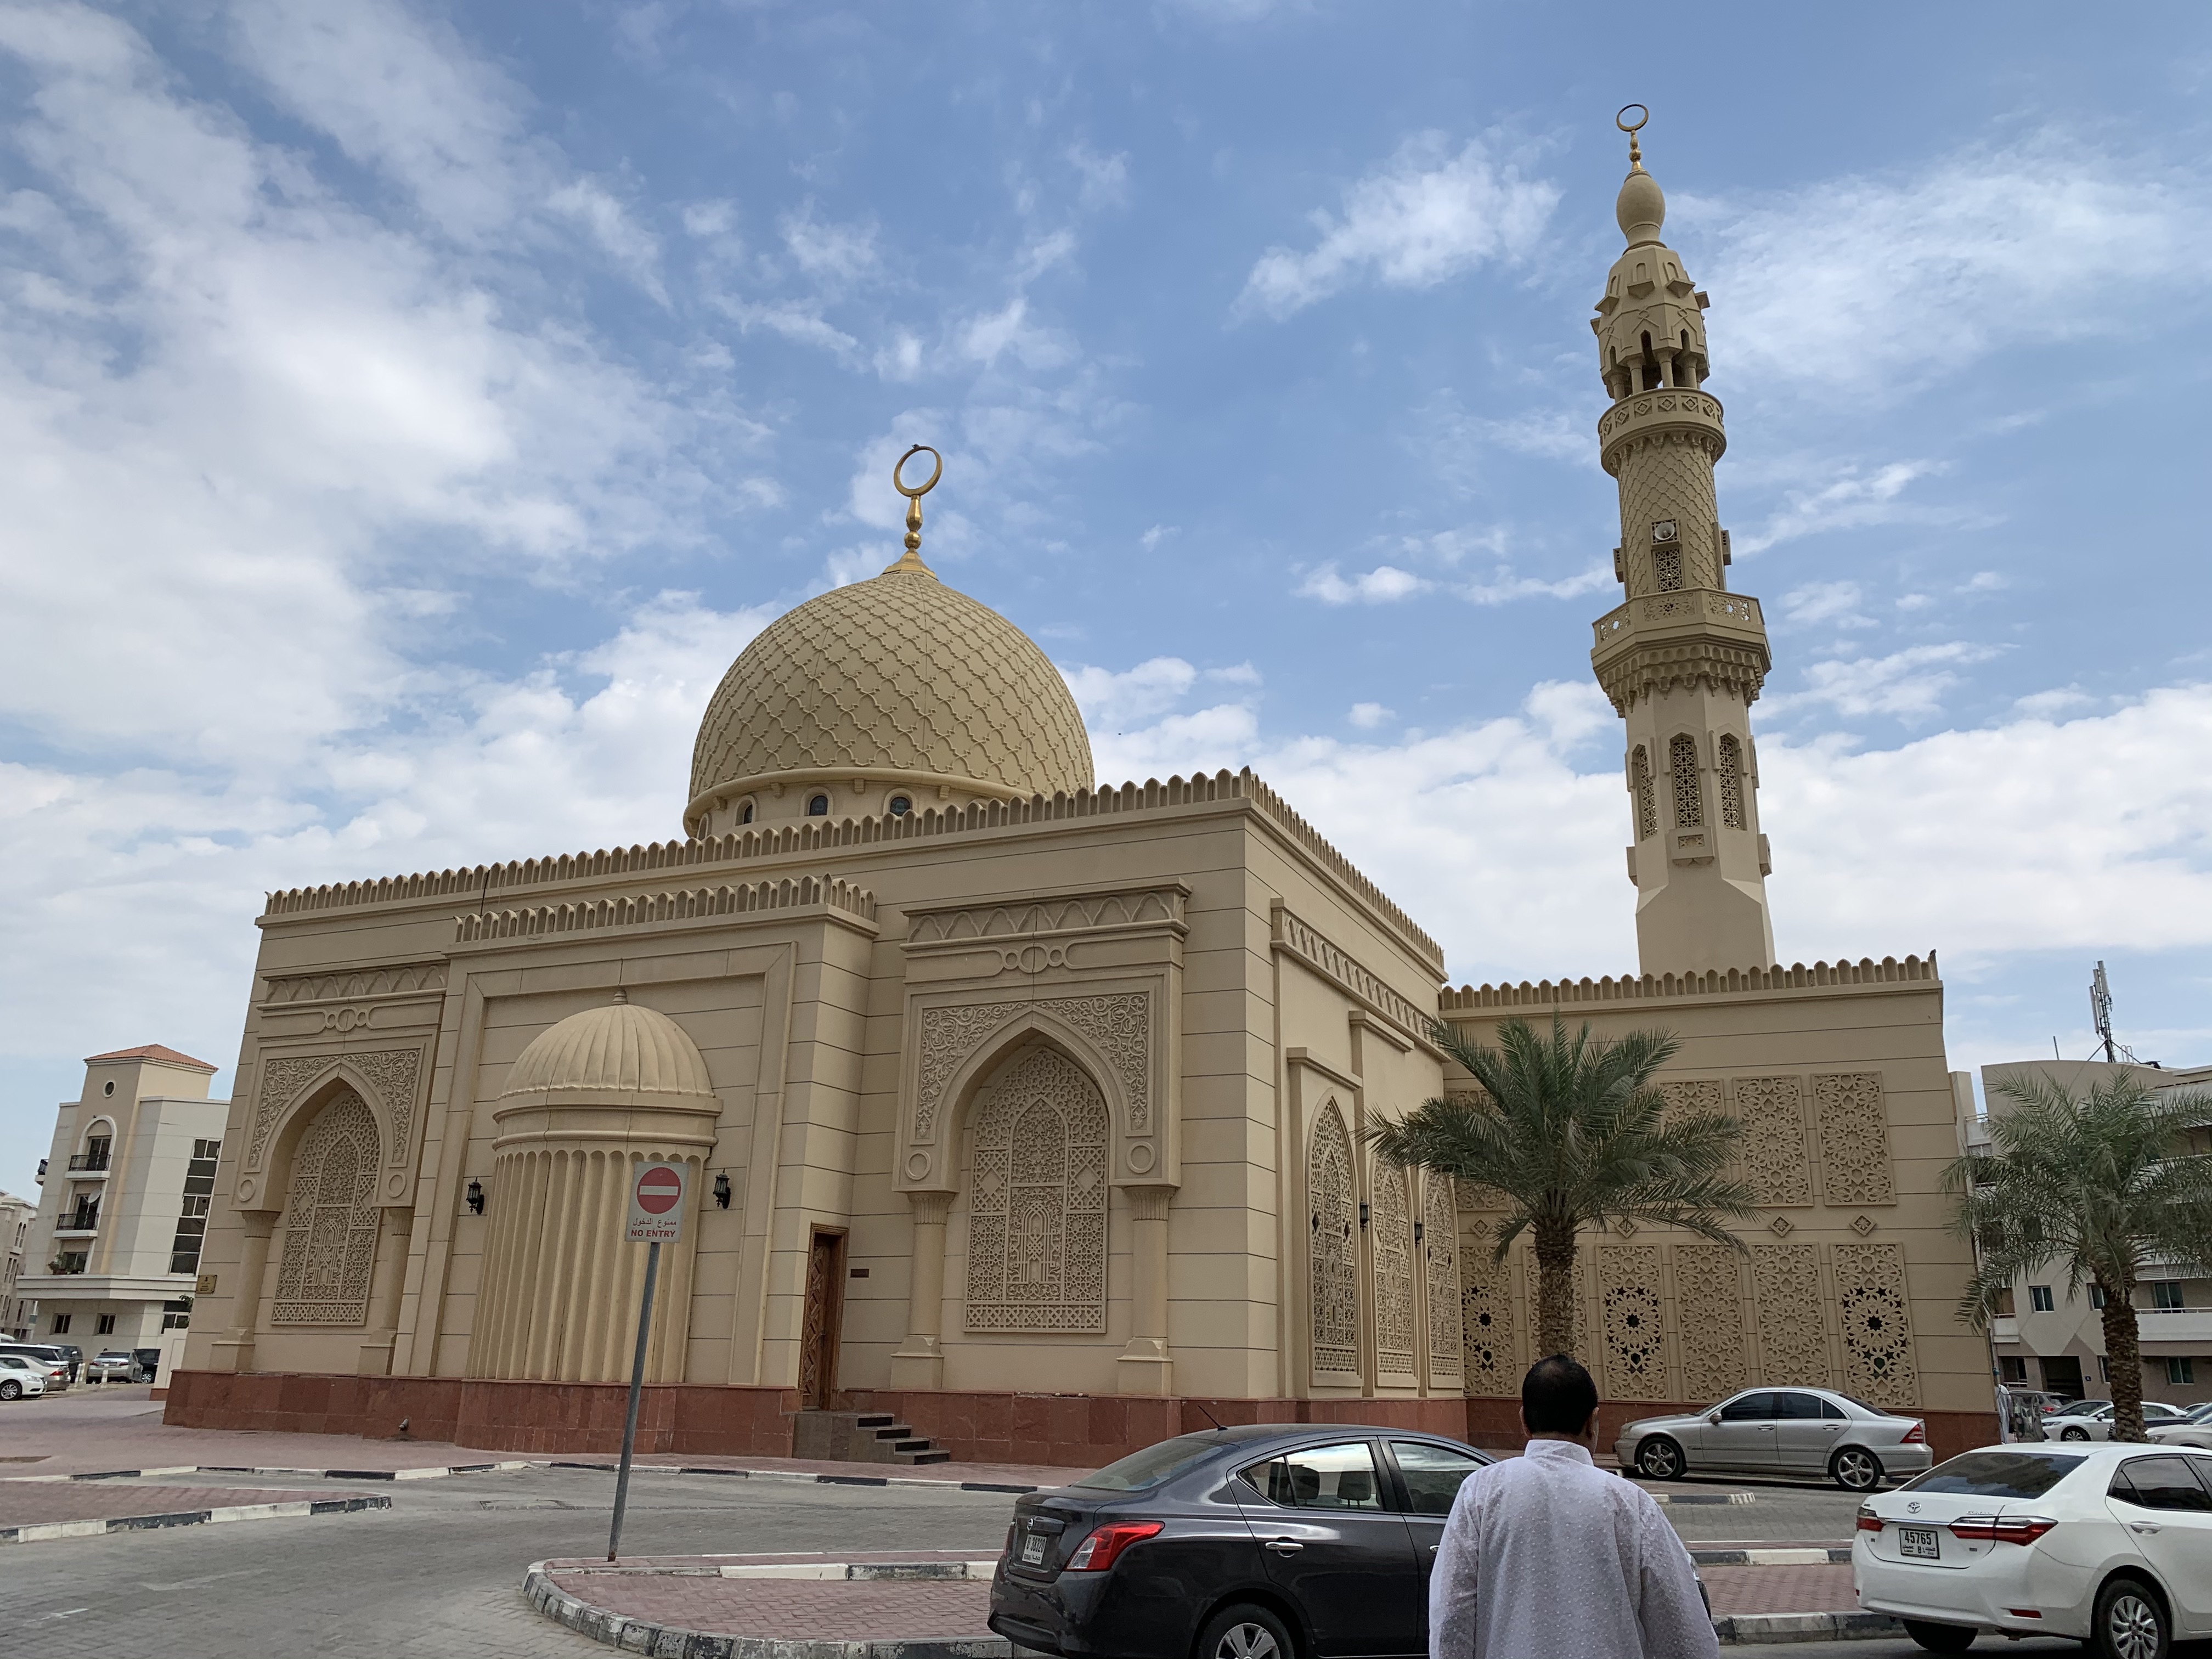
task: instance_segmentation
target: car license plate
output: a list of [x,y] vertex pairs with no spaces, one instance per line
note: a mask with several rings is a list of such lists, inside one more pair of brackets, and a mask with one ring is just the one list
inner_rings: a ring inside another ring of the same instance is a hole
[[1021,1559],[1024,1565],[1040,1565],[1044,1558],[1048,1542],[1048,1534],[1038,1533],[1026,1535],[1022,1547]]
[[1935,1528],[1903,1527],[1899,1529],[1899,1549],[1902,1555],[1908,1559],[1935,1560],[1940,1559],[1938,1535]]

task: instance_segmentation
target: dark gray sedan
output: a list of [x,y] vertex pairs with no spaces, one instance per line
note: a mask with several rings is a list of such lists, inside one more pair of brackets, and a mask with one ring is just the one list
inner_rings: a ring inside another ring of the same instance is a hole
[[1932,1460],[1921,1420],[1897,1415],[1828,1389],[1747,1389],[1700,1413],[1634,1420],[1624,1427],[1614,1448],[1621,1468],[1658,1480],[1709,1472],[1832,1480],[1848,1492],[1869,1492],[1887,1479],[1915,1476],[1931,1467]]

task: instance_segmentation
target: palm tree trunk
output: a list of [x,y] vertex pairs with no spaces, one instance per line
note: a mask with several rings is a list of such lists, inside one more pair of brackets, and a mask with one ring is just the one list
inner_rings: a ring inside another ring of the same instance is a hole
[[2114,1410],[2112,1437],[2117,1441],[2142,1442],[2148,1439],[2143,1427],[2142,1370],[2137,1314],[2131,1301],[2132,1285],[2105,1287],[2106,1296],[2102,1323]]
[[1547,1218],[1536,1221],[1533,1228],[1537,1271],[1537,1344],[1540,1358],[1558,1354],[1572,1356],[1574,1350],[1575,1270],[1577,1252],[1574,1223]]

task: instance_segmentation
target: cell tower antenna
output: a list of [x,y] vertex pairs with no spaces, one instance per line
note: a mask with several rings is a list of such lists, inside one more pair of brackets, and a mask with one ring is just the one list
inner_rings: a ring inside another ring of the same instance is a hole
[[2089,993],[2094,1026],[2102,1042],[2106,1064],[2118,1063],[2112,1020],[2112,1001],[2105,965],[2100,960],[2096,965]]

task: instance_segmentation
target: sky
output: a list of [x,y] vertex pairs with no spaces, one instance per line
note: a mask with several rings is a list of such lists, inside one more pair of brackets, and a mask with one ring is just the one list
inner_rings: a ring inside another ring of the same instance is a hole
[[1755,710],[1777,949],[1784,962],[1941,952],[1952,1066],[2090,1049],[2087,981],[2106,962],[2123,1042],[2168,1065],[2212,1060],[2212,583],[2203,554],[2201,283],[2212,262],[2211,10],[2144,3],[2085,31],[2075,7],[1709,5],[1662,29],[1647,6],[1215,0],[851,5],[830,0],[555,0],[434,7],[389,0],[0,5],[0,1187],[24,1192],[88,1054],[156,1041],[233,1069],[266,890],[676,836],[698,714],[732,656],[773,616],[897,554],[890,460],[917,441],[944,451],[924,550],[944,579],[1011,617],[1062,667],[1091,725],[1102,783],[1250,764],[1443,942],[1454,983],[1634,970],[1619,725],[1589,674],[1589,623],[1614,604],[1615,505],[1593,431],[1605,403],[1586,320],[1615,252],[1620,105],[1647,103],[1646,162],[1668,194],[1668,238],[1705,290],[1735,587],[1763,599],[1776,664]]

